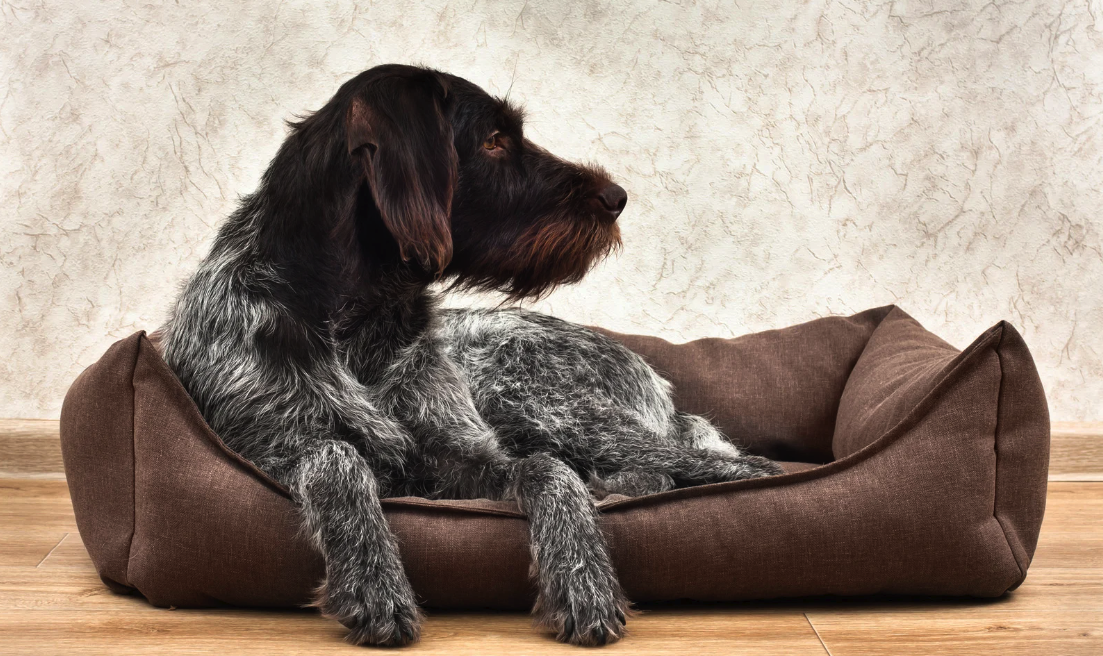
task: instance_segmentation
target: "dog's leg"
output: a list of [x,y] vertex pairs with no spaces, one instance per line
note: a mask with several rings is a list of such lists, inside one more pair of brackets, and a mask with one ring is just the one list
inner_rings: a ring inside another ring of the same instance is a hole
[[783,474],[782,469],[774,462],[766,458],[748,454],[731,441],[704,417],[680,412],[674,416],[674,440],[691,455],[696,455],[705,460],[705,464],[690,464],[689,471],[706,472],[705,476],[718,476],[723,480],[739,480],[743,478],[754,478]]
[[554,408],[544,407],[538,414],[526,406],[519,412],[516,404],[505,408],[508,413],[491,413],[502,427],[511,427],[518,435],[514,439],[561,456],[584,470],[590,468],[602,483],[597,486],[599,492],[633,495],[661,492],[671,487],[723,482],[782,474],[777,464],[765,458],[744,453],[728,441],[703,418],[680,414],[675,417],[668,435],[658,435],[638,413],[615,404],[587,399],[573,399]]
[[674,448],[644,442],[639,444],[636,453],[625,459],[633,466],[650,471],[666,473],[678,486],[686,486],[735,481],[752,478],[759,478],[782,474],[782,470],[776,463],[760,456],[746,455],[735,456],[711,450]]
[[376,480],[365,461],[351,444],[335,440],[324,440],[311,447],[297,463],[290,478],[292,494],[299,505],[311,538],[324,557],[327,578],[319,592],[317,603],[325,615],[337,620],[350,629],[349,640],[356,644],[401,645],[418,640],[421,618],[412,589],[404,572],[395,539],[391,533],[379,502]]
[[635,435],[622,433],[616,436],[618,456],[613,459],[596,459],[593,487],[598,494],[622,494],[628,496],[638,496],[666,491],[673,488],[779,475],[783,472],[777,464],[765,458],[743,454],[735,455],[717,450],[672,446]]
[[524,459],[517,464],[513,491],[530,524],[532,554],[539,593],[534,612],[538,623],[555,631],[559,640],[581,645],[601,645],[617,640],[623,635],[629,604],[619,585],[589,492],[577,473],[550,455],[538,454]]
[[[601,645],[613,642],[623,636],[629,604],[618,581],[589,490],[578,474],[564,463],[547,454],[537,454],[521,459],[507,458],[495,442],[481,441],[474,435],[468,447],[452,454],[440,480],[451,482],[453,488],[442,491],[446,497],[470,496],[497,499],[515,499],[529,521],[533,575],[537,582],[538,598],[534,610],[537,624],[551,629],[559,640],[579,645]],[[476,414],[470,421],[481,423]]]
[[[611,424],[601,433],[607,441],[606,447],[596,452],[594,464],[600,472],[609,472],[602,479],[615,481],[622,472],[641,471],[663,476],[661,481],[670,480],[677,486],[689,486],[771,476],[783,473],[780,467],[769,459],[744,453],[726,441],[722,444],[711,441],[681,441],[674,443],[649,433],[645,427],[622,416],[615,424]],[[613,488],[608,491],[628,494],[628,490],[618,490]],[[646,493],[660,492],[662,488],[646,490]]]
[[[608,491],[629,494],[630,490],[621,490],[609,485],[609,481],[615,482],[623,472],[641,471],[660,476],[659,482],[671,481],[678,487],[733,481],[777,475],[783,472],[777,464],[763,457],[694,447],[674,446],[632,433],[622,433],[614,437],[617,441],[617,456],[612,459],[595,461],[595,465],[610,474],[598,476],[605,481]],[[658,488],[646,489],[644,493],[664,491],[664,485]]]
[[529,521],[532,574],[537,583],[538,597],[533,610],[537,624],[555,632],[557,639],[577,645],[595,646],[614,642],[624,635],[629,603],[620,586],[589,490],[579,475],[563,462],[548,454],[537,454],[521,459],[508,459],[497,449],[488,450],[478,447],[465,451],[462,460],[452,462],[444,479],[454,482],[456,488],[443,492],[450,497],[469,495],[494,499],[515,499]]
[[584,482],[574,470],[550,455],[537,454],[521,459],[511,458],[503,449],[494,431],[477,412],[463,376],[430,339],[424,341],[397,362],[385,379],[389,387],[378,396],[388,400],[387,411],[402,419],[436,464],[429,496],[449,498],[480,497],[495,499],[515,499],[530,521],[531,548],[539,596],[534,612],[538,623],[554,630],[558,639],[579,645],[598,645],[612,642],[623,636],[628,603],[619,585],[591,496]]

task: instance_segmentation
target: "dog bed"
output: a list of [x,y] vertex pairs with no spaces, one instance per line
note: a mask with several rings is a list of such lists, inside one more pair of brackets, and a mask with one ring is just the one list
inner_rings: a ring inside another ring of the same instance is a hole
[[[632,600],[717,600],[884,593],[994,597],[1023,582],[1037,542],[1045,505],[1049,435],[1047,404],[1032,358],[1017,331],[1001,321],[960,353],[894,306],[731,339],[704,339],[677,345],[652,337],[611,334],[642,355],[675,384],[679,409],[706,415],[755,453],[786,461],[786,475],[690,488],[637,498],[612,497],[600,503],[601,520],[622,585]],[[104,582],[117,592],[139,592],[156,606],[198,607],[215,605],[296,606],[309,602],[323,575],[323,562],[302,533],[287,490],[229,450],[209,428],[146,334],[140,332],[115,344],[74,382],[62,406],[61,433],[64,461],[80,535]],[[430,607],[528,609],[533,602],[526,520],[512,503],[395,498],[382,501],[410,580],[421,602]]]

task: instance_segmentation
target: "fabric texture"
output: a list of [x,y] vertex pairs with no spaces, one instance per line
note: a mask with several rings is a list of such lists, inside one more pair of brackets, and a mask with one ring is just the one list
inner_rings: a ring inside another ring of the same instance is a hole
[[[960,353],[893,306],[732,339],[704,339],[677,345],[649,336],[611,334],[638,352],[674,383],[679,409],[705,415],[754,452],[788,462],[783,476],[688,488],[637,498],[612,497],[599,504],[602,524],[624,589],[632,600],[731,600],[828,594],[849,595],[880,593],[998,596],[1022,583],[1035,548],[1045,506],[1050,431],[1046,401],[1032,358],[1017,331],[1001,321]],[[196,407],[143,332],[117,343],[75,381],[64,402],[61,425],[63,454],[79,530],[102,579],[115,591],[138,591],[156,606],[297,606],[307,603],[323,576],[323,563],[300,530],[296,510],[285,488],[230,451],[206,425]],[[430,607],[519,609],[531,607],[536,592],[528,576],[530,562],[525,518],[511,502],[396,499],[382,501],[412,584],[421,602]]]

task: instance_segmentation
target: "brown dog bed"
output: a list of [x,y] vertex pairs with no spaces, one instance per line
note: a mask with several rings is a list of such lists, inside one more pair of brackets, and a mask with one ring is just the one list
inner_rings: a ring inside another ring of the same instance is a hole
[[[687,599],[725,600],[830,594],[849,595],[880,593],[998,596],[1023,582],[1035,548],[1045,505],[1049,434],[1047,403],[1032,359],[1020,335],[1008,323],[997,324],[960,353],[897,308],[887,307],[732,339],[704,339],[677,346],[653,337],[613,335],[644,356],[675,384],[680,409],[706,415],[756,453],[791,462],[783,476],[688,488],[634,499],[613,498],[600,504],[602,521],[622,586],[634,601]],[[144,332],[117,342],[73,384],[63,404],[61,434],[65,465],[80,534],[103,580],[116,591],[137,591],[157,606],[257,605],[286,606],[306,604],[323,576],[322,560],[301,533],[288,491],[227,449],[209,427]],[[529,608],[536,594],[528,578],[529,558],[526,521],[511,503],[402,498],[383,500],[412,585],[425,606]]]

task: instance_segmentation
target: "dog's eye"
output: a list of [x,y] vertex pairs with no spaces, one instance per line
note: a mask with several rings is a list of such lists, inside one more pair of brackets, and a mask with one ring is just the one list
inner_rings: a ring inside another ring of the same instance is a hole
[[496,132],[491,135],[483,142],[482,147],[488,151],[493,151],[502,148],[502,141],[499,134]]

